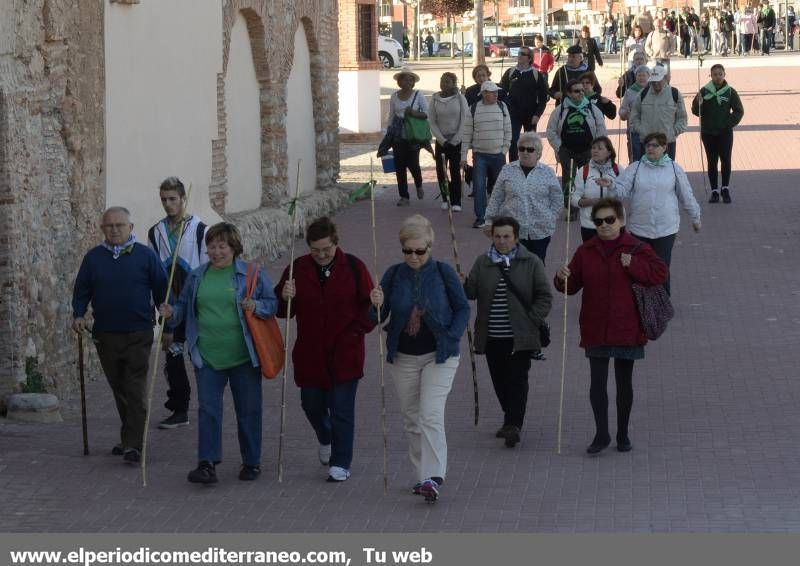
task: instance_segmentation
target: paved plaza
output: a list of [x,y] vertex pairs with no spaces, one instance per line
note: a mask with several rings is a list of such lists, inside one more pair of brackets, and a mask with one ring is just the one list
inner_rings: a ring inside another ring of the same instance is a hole
[[[736,131],[731,205],[707,205],[697,119],[690,115],[690,130],[679,138],[677,160],[687,171],[703,210],[703,230],[696,235],[684,216],[673,254],[672,291],[677,313],[664,337],[646,347],[646,359],[635,365],[630,454],[609,450],[590,458],[584,452],[593,436],[587,361],[578,345],[578,296],[568,299],[561,454],[557,451],[564,299],[556,295],[549,319],[554,337],[545,361],[533,362],[527,420],[520,445],[508,450],[493,434],[502,420],[483,357],[477,357],[481,415],[477,428],[473,424],[472,382],[465,337],[461,363],[447,407],[449,466],[440,501],[433,506],[410,494],[413,478],[395,392],[387,370],[388,493],[384,494],[381,410],[376,331],[367,337],[368,362],[357,400],[356,448],[351,480],[338,485],[324,482],[328,470],[318,464],[316,440],[300,409],[299,392],[288,376],[284,482],[277,482],[277,463],[281,389],[279,380],[265,383],[264,472],[258,482],[238,482],[239,459],[232,405],[226,397],[225,460],[218,468],[220,483],[212,488],[189,484],[185,475],[195,465],[197,434],[194,412],[191,426],[169,431],[154,428],[164,412],[165,379],[157,380],[150,434],[149,485],[143,489],[139,469],[108,453],[118,439],[118,421],[111,394],[102,374],[93,375],[88,390],[90,457],[82,456],[80,414],[76,398],[65,402],[63,425],[29,425],[0,420],[0,531],[33,532],[581,532],[800,532],[800,250],[800,200],[796,167],[800,144],[800,58],[777,55],[731,63],[727,79],[741,94],[746,116]],[[396,234],[403,217],[418,212],[431,218],[437,231],[435,258],[452,261],[446,213],[439,209],[432,160],[423,160],[426,198],[397,209],[393,176],[378,174],[378,270],[402,260]],[[369,201],[361,201],[337,214],[343,248],[373,265]],[[467,198],[455,222],[464,271],[490,242],[472,226],[471,200]],[[368,179],[373,146],[342,146],[342,181],[362,183]],[[550,277],[580,241],[578,225],[571,225],[569,254],[565,250],[565,224],[560,222],[548,252],[547,270]],[[675,65],[672,80],[689,102],[699,86],[695,60]],[[287,261],[284,257],[268,267],[275,280]],[[609,123],[613,142],[623,141],[616,121]],[[708,80],[708,60],[701,72],[702,85]],[[554,164],[552,152],[548,147],[542,160]],[[602,85],[613,94],[610,77]]]

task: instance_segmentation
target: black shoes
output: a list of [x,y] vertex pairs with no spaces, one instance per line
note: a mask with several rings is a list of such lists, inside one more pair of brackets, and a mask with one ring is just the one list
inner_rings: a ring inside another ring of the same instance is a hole
[[722,202],[728,204],[732,202],[729,189],[726,187],[722,187],[721,192]]
[[716,203],[720,202],[720,196],[718,191],[716,190],[712,190],[711,196],[708,202],[711,203]]
[[257,479],[260,475],[261,471],[260,466],[252,466],[244,464],[241,467],[239,474],[239,480],[244,481],[252,481]]
[[129,448],[124,450],[123,456],[123,460],[126,462],[135,463],[139,463],[141,460],[141,454],[139,450],[133,448]]
[[504,438],[505,438],[505,446],[509,448],[513,448],[519,443],[521,438],[520,433],[520,428],[512,425],[512,426],[507,427]]
[[509,428],[510,425],[508,425],[504,424],[503,426],[498,429],[495,435],[496,438],[504,438],[506,437],[506,433]]
[[623,438],[617,438],[617,450],[620,452],[628,452],[632,450],[632,444],[628,436]]
[[598,454],[609,446],[611,441],[610,438],[601,439],[595,438],[588,448],[587,446],[586,452],[591,455]]
[[116,444],[111,450],[111,454],[117,456],[122,456],[125,452],[124,448],[122,444]]
[[183,411],[175,411],[172,415],[161,421],[158,426],[159,429],[172,429],[177,428],[182,426],[186,426],[189,424],[189,420],[187,412]]
[[187,477],[188,481],[192,483],[210,484],[217,483],[218,479],[213,464],[207,461],[201,461],[196,469],[190,471]]

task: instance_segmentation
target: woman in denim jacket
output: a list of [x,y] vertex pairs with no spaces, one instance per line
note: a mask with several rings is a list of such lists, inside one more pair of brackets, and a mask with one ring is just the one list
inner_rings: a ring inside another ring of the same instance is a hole
[[236,226],[228,223],[218,223],[207,230],[205,238],[210,262],[192,270],[175,305],[162,304],[159,308],[161,315],[170,320],[170,328],[186,321],[186,340],[197,377],[199,430],[198,467],[188,474],[189,482],[209,484],[218,482],[214,466],[222,460],[222,435],[223,395],[225,386],[229,381],[236,413],[242,466],[239,475],[239,480],[255,480],[260,473],[262,426],[262,397],[260,364],[244,316],[245,309],[253,312],[260,318],[269,318],[275,315],[277,303],[272,284],[263,268],[259,269],[257,286],[251,298],[246,298],[247,262],[237,258],[244,249]]
[[398,395],[409,445],[409,457],[417,472],[417,481],[411,491],[425,496],[426,501],[435,501],[446,474],[447,450],[444,422],[445,405],[459,362],[459,343],[468,323],[470,310],[461,282],[452,267],[431,258],[434,234],[430,221],[419,215],[414,215],[403,223],[399,235],[405,262],[391,266],[382,277],[381,284],[372,291],[371,300],[374,306],[370,313],[373,318],[382,322],[387,320],[387,360]]

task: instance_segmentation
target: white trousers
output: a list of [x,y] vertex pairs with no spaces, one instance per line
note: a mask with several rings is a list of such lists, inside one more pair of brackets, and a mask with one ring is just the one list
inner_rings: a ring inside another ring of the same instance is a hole
[[393,364],[388,364],[398,396],[409,446],[409,456],[420,481],[433,477],[445,478],[447,465],[447,446],[444,426],[445,406],[459,362],[459,357],[451,357],[441,364],[435,364],[435,353],[416,356],[396,353]]

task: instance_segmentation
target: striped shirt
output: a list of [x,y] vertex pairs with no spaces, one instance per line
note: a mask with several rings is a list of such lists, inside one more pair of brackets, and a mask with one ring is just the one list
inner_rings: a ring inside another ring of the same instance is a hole
[[479,100],[475,106],[475,112],[473,117],[471,110],[467,112],[463,134],[461,152],[462,160],[466,160],[469,148],[474,152],[490,154],[506,154],[510,146],[511,136],[511,124],[508,109],[505,105],[502,109],[497,103],[488,105]]
[[[508,300],[508,288],[505,280],[502,276],[498,281],[490,308],[488,328],[488,336],[491,338],[514,338],[509,315]],[[501,263],[503,271],[507,274],[509,268]]]

